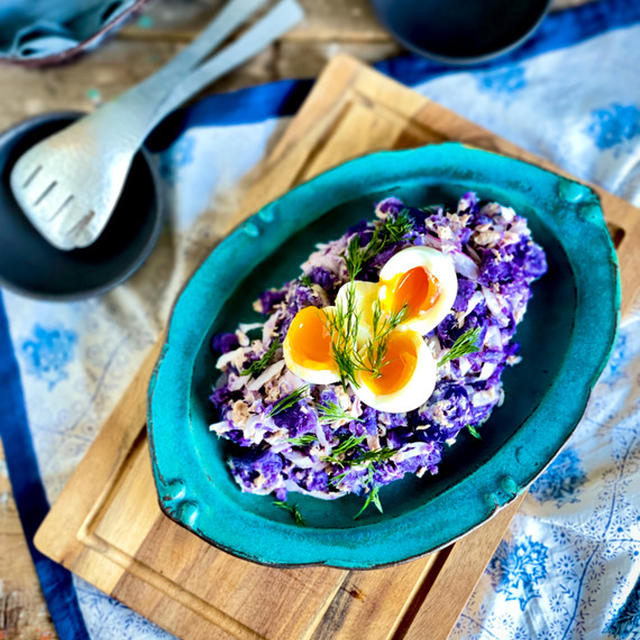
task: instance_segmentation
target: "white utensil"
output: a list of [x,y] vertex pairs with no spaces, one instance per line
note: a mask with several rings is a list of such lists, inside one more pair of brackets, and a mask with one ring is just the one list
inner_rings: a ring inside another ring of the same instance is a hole
[[34,145],[18,159],[10,175],[11,189],[22,210],[40,233],[54,246],[63,250],[86,247],[96,240],[104,228],[118,200],[133,158],[149,133],[171,111],[212,82],[258,53],[301,20],[303,13],[296,0],[282,0],[235,41],[205,62],[204,58],[263,4],[266,0],[231,0],[193,43],[184,49],[164,67],[135,87],[59,132]]

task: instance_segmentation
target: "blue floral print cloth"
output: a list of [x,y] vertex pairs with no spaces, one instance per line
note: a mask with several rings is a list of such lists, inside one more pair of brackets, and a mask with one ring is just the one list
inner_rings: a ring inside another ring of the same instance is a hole
[[[173,299],[192,270],[234,223],[233,215],[242,192],[241,178],[256,166],[303,99],[311,83],[286,81],[202,100],[187,112],[184,130],[158,158],[168,196],[172,224],[143,268],[128,283],[97,299],[61,304],[30,300],[3,291],[12,354],[6,362],[17,365],[23,394],[13,391],[17,416],[25,411],[47,497],[53,501],[122,394],[167,320]],[[453,631],[451,640],[547,640],[638,639],[640,630],[640,306],[624,318],[615,352],[593,394],[582,423],[556,459],[535,482]],[[548,16],[538,33],[520,49],[497,60],[474,68],[452,70],[410,55],[380,63],[379,68],[440,103],[557,164],[581,178],[594,181],[640,206],[640,4],[632,0],[606,0]],[[75,593],[90,637],[94,640],[164,638],[171,636],[74,576]],[[17,487],[28,470],[13,470],[12,480]]]

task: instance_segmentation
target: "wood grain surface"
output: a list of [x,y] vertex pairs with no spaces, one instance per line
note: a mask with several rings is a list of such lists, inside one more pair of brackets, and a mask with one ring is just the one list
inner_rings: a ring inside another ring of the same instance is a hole
[[[240,638],[297,639],[344,638],[445,640],[503,534],[522,497],[516,499],[489,522],[444,550],[402,565],[373,571],[347,571],[323,567],[284,570],[258,566],[216,550],[163,516],[157,505],[144,429],[146,384],[160,348],[158,342],[38,532],[35,543],[43,552],[180,637],[185,639]],[[297,183],[345,160],[373,150],[409,147],[452,139],[544,164],[548,164],[344,55],[332,60],[298,115],[294,118],[273,151],[249,179],[250,186],[236,222]],[[630,248],[640,235],[640,213],[627,203],[598,189],[608,219],[617,233],[624,286],[624,305],[628,305],[639,284],[638,256]]]
[[22,638],[30,640],[52,640],[57,636],[40,592],[38,578],[30,556],[20,523],[7,473],[2,445],[0,441],[0,640],[12,640],[16,638]]

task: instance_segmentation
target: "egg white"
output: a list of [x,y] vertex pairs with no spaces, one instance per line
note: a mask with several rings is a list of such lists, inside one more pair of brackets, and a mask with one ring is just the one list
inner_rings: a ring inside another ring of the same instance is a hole
[[[283,344],[283,351],[285,363],[288,368],[292,373],[308,383],[323,385],[331,384],[340,381],[337,365],[333,368],[321,369],[315,369],[306,367],[295,361],[292,351],[288,331]],[[323,311],[331,313],[335,311],[335,307],[325,307]]]
[[388,282],[392,280],[396,275],[404,273],[416,267],[423,267],[437,279],[440,287],[440,294],[434,305],[429,309],[422,312],[417,316],[402,323],[401,326],[415,330],[423,336],[437,326],[450,311],[457,295],[458,282],[452,258],[448,255],[430,247],[416,247],[403,249],[388,260],[381,270],[378,294],[381,301],[386,297]]
[[416,367],[411,377],[403,387],[393,393],[385,395],[379,395],[373,392],[364,382],[361,375],[357,376],[358,386],[352,386],[355,395],[365,404],[377,410],[390,413],[404,413],[416,409],[425,403],[433,392],[436,382],[436,362],[431,351],[420,334],[412,329],[396,329],[396,331],[405,331],[411,338],[415,346],[417,358]]

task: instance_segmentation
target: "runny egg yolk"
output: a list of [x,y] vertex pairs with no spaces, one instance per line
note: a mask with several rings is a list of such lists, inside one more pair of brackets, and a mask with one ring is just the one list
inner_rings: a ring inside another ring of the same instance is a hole
[[407,271],[396,274],[392,279],[381,283],[387,286],[382,303],[383,308],[389,313],[398,313],[407,304],[407,311],[405,320],[416,316],[432,307],[440,296],[440,287],[438,279],[422,266],[417,266]]
[[379,376],[368,372],[363,373],[361,377],[363,383],[376,395],[389,395],[403,388],[412,377],[416,369],[418,356],[415,343],[408,333],[401,331],[395,331],[390,334],[387,343],[383,366],[381,367]]
[[312,306],[299,310],[292,322],[287,335],[292,359],[301,366],[315,370],[330,369],[336,366],[332,353],[332,344],[331,335],[327,325],[327,319],[323,310]]

